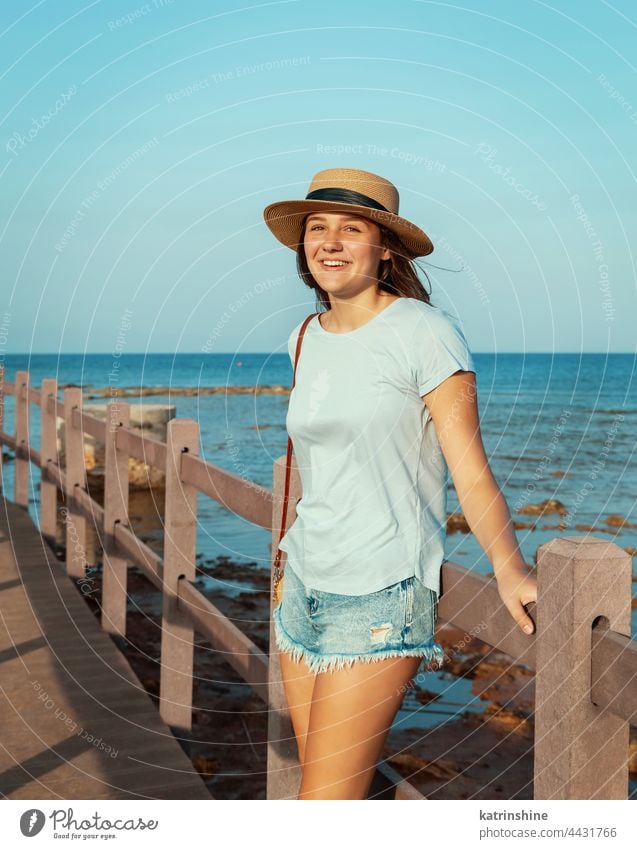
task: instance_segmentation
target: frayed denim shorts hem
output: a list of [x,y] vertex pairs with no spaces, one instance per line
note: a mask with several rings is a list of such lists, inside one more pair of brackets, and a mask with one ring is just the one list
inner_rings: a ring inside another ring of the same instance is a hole
[[355,596],[331,593],[306,587],[291,568],[286,564],[281,600],[273,612],[275,641],[278,649],[296,660],[303,659],[311,672],[323,672],[350,666],[356,662],[374,662],[393,657],[421,657],[429,672],[443,667],[445,653],[434,637],[438,606],[436,593],[424,585],[415,575],[370,594]]

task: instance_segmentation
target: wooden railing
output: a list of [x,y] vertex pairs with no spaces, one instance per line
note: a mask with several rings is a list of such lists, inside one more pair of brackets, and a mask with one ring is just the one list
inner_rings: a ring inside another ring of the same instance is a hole
[[[195,588],[197,493],[203,493],[240,517],[271,531],[275,556],[282,511],[285,456],[274,461],[272,492],[199,458],[199,428],[196,421],[176,418],[168,423],[166,444],[129,429],[129,405],[118,399],[108,404],[105,422],[82,411],[82,389],[66,388],[60,402],[55,379],[44,379],[39,390],[30,387],[28,371],[17,371],[14,383],[5,382],[0,363],[0,443],[15,451],[15,502],[27,508],[29,462],[41,468],[40,523],[43,537],[55,542],[58,489],[65,494],[66,570],[74,579],[85,576],[87,521],[103,539],[102,628],[114,635],[126,635],[127,565],[136,565],[163,595],[159,711],[164,720],[182,739],[191,733],[195,629],[217,649],[269,707],[267,798],[295,798],[301,777],[293,731],[283,692],[278,651],[268,656]],[[538,603],[527,608],[537,625],[533,637],[523,635],[500,600],[495,581],[445,560],[438,616],[535,670],[534,799],[627,799],[629,726],[637,721],[637,643],[630,638],[632,560],[616,543],[591,536],[557,537],[537,549]],[[158,556],[133,533],[128,518],[128,457],[134,457],[165,472],[164,557]],[[105,484],[103,508],[88,495],[84,455],[85,432],[105,443]],[[377,771],[370,792],[377,798],[422,799],[420,792],[384,763]],[[41,417],[40,452],[29,443],[30,403],[38,405]],[[15,436],[4,432],[2,416],[5,394],[15,395]],[[287,526],[295,520],[295,506],[302,494],[297,467],[293,468]],[[65,420],[65,469],[57,461],[57,415]],[[270,646],[275,644],[270,614]]]

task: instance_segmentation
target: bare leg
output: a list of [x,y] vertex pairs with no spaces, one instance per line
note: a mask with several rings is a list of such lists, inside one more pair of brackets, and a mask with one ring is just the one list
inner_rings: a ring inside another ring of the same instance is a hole
[[303,768],[303,775],[298,799],[365,799],[389,730],[403,699],[406,686],[416,673],[421,662],[420,657],[396,657],[372,662],[358,662],[349,667],[318,674],[314,686]]
[[285,695],[297,743],[299,762],[302,766],[304,762],[307,733],[312,702],[312,696],[316,673],[311,673],[303,660],[295,660],[285,652],[280,652],[280,665]]

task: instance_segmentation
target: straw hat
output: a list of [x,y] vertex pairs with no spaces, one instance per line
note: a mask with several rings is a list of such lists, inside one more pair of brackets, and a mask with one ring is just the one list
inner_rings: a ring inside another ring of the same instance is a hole
[[338,212],[352,212],[387,228],[399,236],[411,258],[426,255],[435,250],[428,235],[414,224],[398,215],[399,203],[399,193],[395,186],[387,179],[363,170],[346,168],[334,168],[320,171],[313,178],[305,199],[287,200],[272,203],[265,208],[263,213],[266,224],[277,239],[286,246],[296,251],[302,239],[301,230],[303,217],[308,213],[323,210]]

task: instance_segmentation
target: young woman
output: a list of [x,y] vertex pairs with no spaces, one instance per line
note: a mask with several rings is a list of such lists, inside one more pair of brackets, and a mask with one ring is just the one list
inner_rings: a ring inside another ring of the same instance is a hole
[[[306,327],[286,421],[303,487],[296,518],[279,545],[287,553],[281,601],[273,612],[285,691],[303,770],[298,799],[365,799],[387,735],[406,690],[422,663],[431,670],[441,666],[445,652],[434,639],[446,529],[447,471],[451,473],[464,515],[492,564],[500,596],[518,626],[530,634],[534,627],[523,606],[537,599],[536,584],[521,555],[506,502],[490,470],[480,434],[473,359],[458,323],[430,302],[412,260],[434,250],[428,235],[398,214],[399,195],[392,183],[377,175],[355,169],[329,169],[316,174],[305,199],[273,203],[264,210],[265,221],[277,239],[297,252],[298,272],[324,308]],[[293,362],[301,323],[289,335],[289,353]]]

